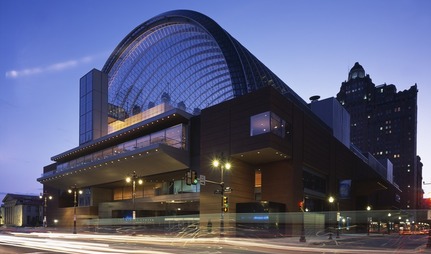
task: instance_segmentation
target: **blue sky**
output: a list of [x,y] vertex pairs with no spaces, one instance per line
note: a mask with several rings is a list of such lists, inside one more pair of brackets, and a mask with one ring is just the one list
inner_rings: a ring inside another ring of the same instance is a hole
[[[109,55],[123,38],[133,29],[150,18],[163,12],[176,9],[189,9],[201,12],[212,18],[247,48],[305,100],[316,94],[323,98],[335,96],[355,62],[359,62],[377,85],[385,83],[396,85],[399,91],[404,90],[417,83],[419,91],[418,98],[418,152],[424,164],[424,180],[431,183],[431,150],[429,146],[431,137],[428,126],[431,126],[431,100],[427,97],[431,95],[431,1],[424,0],[412,1],[385,0],[347,1],[289,1],[285,0],[187,1],[96,0],[88,1],[80,0],[68,1],[46,0],[34,1],[12,0],[0,0],[0,112],[2,119],[0,126],[0,201],[5,193],[39,194],[42,187],[36,180],[42,172],[44,166],[50,164],[51,157],[78,145],[78,105],[79,79],[93,68],[101,69]],[[431,185],[425,186],[425,193],[431,192]]]

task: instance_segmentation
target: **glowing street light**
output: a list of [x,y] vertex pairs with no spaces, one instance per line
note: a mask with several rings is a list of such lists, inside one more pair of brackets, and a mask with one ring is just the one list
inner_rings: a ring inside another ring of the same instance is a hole
[[136,172],[134,170],[132,174],[132,175],[128,177],[125,179],[127,183],[131,183],[132,181],[132,200],[133,206],[132,217],[134,221],[136,218],[135,202],[136,190],[136,183],[137,181],[139,185],[141,185],[143,184],[143,180],[137,176]]
[[42,193],[40,193],[39,198],[44,200],[44,205],[43,216],[44,214],[43,221],[43,227],[47,227],[47,219],[46,215],[47,205],[48,198],[50,200],[52,200],[53,197],[47,193],[46,191]]
[[72,194],[73,192],[74,198],[74,213],[73,230],[73,234],[75,234],[77,233],[76,228],[76,216],[77,198],[77,194],[82,194],[83,192],[84,191],[80,190],[75,185],[68,189],[68,193]]
[[[370,235],[370,231],[372,219],[372,217],[368,216],[367,217],[367,235]],[[366,209],[368,212],[371,211],[371,207],[369,204],[366,208]]]
[[[340,214],[339,209],[339,203],[337,200],[337,206],[336,223],[336,238],[339,238],[339,224],[338,226]],[[333,196],[329,196],[328,201],[331,205],[331,211],[332,209],[332,205],[335,201],[335,198]],[[332,234],[329,234],[329,239],[332,239]]]
[[224,179],[224,170],[230,170],[232,166],[230,162],[226,160],[222,155],[220,159],[214,159],[212,162],[212,166],[215,168],[220,169],[220,184],[219,182],[221,189],[220,193],[221,195],[221,211],[220,232],[220,236],[224,236],[224,213],[228,211],[228,201],[227,197],[224,196],[225,192]]
[[336,199],[332,196],[331,195],[328,199],[329,203],[331,203],[332,204],[335,200]]

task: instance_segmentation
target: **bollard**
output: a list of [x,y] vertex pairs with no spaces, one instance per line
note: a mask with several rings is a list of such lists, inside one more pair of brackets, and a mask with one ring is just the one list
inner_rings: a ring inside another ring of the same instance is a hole
[[428,239],[426,247],[429,248],[431,248],[431,229],[429,229],[428,234]]

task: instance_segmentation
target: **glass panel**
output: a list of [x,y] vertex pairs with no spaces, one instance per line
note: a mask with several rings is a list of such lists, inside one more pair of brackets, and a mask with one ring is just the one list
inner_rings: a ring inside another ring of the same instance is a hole
[[266,112],[259,114],[250,117],[250,136],[253,136],[269,132],[270,130],[270,112]]
[[285,135],[285,121],[283,120],[277,115],[273,113],[271,113],[271,131],[275,134],[279,136],[284,137]]
[[160,143],[162,143],[165,139],[165,131],[163,131],[165,130],[154,133],[151,134],[151,144]]
[[311,173],[307,171],[303,171],[303,182],[304,188],[321,193],[326,193],[326,179],[315,174]]
[[86,86],[86,78],[81,78],[80,81],[80,97],[82,97],[87,93]]
[[262,185],[262,175],[260,170],[256,170],[255,173],[255,188],[260,188]]
[[86,97],[84,96],[85,97],[81,97],[80,100],[80,115],[82,115],[86,113],[86,105],[85,100],[86,102]]
[[177,148],[181,148],[182,146],[182,125],[179,125],[175,126],[166,130],[166,144]]
[[186,111],[191,112],[196,108],[203,108],[233,98],[232,83],[228,67],[222,51],[211,35],[204,28],[191,24],[172,23],[164,24],[144,32],[137,38],[121,54],[128,57],[120,57],[109,71],[109,102],[125,109],[131,116],[135,105],[143,109],[147,109],[150,102],[161,103],[161,96],[164,92],[169,91],[170,102],[174,105],[181,101],[186,105]]
[[112,148],[108,148],[108,149],[103,150],[103,157],[105,158],[109,158],[107,157],[112,156],[113,152],[113,149]]
[[130,151],[135,150],[137,146],[136,144],[136,140],[131,140],[133,141],[129,141],[125,143],[124,144],[124,148],[126,151]]
[[253,136],[265,133],[271,132],[279,136],[284,138],[285,136],[286,122],[277,115],[273,113],[268,111],[260,114],[255,115],[250,117],[250,136]]
[[116,146],[112,149],[115,151],[113,151],[115,155],[116,154],[123,153],[124,151],[124,144],[120,144]]
[[[181,149],[185,149],[185,141],[186,139],[185,134],[185,130],[184,125],[180,124],[173,127],[163,130],[132,140],[128,141],[106,149],[102,151],[99,151],[85,157],[81,157],[73,161],[73,165],[74,167],[78,160],[78,166],[85,162],[86,163],[97,160],[109,158],[111,156],[128,151],[132,151],[136,149],[146,147],[152,144],[163,143],[176,148]],[[85,133],[86,137],[84,135],[80,135],[80,141],[84,143],[91,140],[92,131]],[[57,165],[57,171],[63,167],[66,169],[70,166],[65,166]]]
[[150,145],[150,136],[148,135],[137,139],[137,147],[140,148],[145,147]]
[[96,152],[93,157],[94,160],[98,160],[103,159],[103,155],[102,151],[98,151],[100,152]]
[[88,92],[92,91],[92,84],[93,80],[92,78],[93,72],[89,73],[86,76],[86,93],[90,93]]

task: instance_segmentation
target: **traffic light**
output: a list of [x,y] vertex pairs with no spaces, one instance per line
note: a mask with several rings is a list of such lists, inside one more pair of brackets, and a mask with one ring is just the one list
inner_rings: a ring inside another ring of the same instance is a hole
[[185,175],[186,183],[187,185],[191,185],[191,171],[187,171]]
[[304,203],[304,201],[299,201],[298,203],[299,209],[300,211],[304,211],[303,207]]
[[222,208],[223,212],[228,212],[229,208],[228,198],[227,196],[223,196],[223,206]]
[[187,186],[188,185],[196,185],[199,181],[197,174],[197,172],[193,170],[189,170],[188,172],[187,170],[185,177]]
[[191,172],[191,184],[196,185],[198,182],[199,181],[197,176],[197,172],[193,170]]

